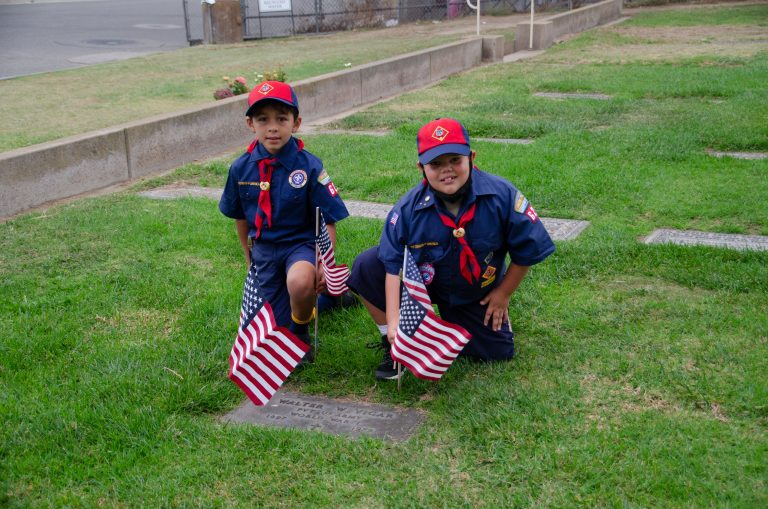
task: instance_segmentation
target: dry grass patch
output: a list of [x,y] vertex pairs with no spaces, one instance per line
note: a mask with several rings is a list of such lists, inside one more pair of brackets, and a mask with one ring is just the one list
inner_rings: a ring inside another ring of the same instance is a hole
[[[661,27],[625,27],[618,26],[599,28],[587,35],[591,39],[590,44],[569,46],[551,51],[536,60],[543,62],[581,64],[676,61],[697,57],[742,58],[753,57],[761,52],[768,51],[768,27],[748,26],[727,26]],[[585,36],[579,33],[563,39],[565,41]]]

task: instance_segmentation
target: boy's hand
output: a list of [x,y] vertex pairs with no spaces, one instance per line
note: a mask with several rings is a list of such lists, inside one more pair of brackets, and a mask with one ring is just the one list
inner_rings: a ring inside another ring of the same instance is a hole
[[394,325],[388,326],[387,334],[387,338],[391,346],[394,343],[397,333],[397,326],[396,324]]
[[324,268],[321,262],[318,267],[316,274],[316,293],[318,294],[325,293],[327,289],[324,273]]
[[486,295],[480,302],[481,305],[488,305],[483,322],[484,325],[489,325],[492,330],[499,331],[503,323],[509,320],[508,311],[510,296],[505,295],[498,286]]

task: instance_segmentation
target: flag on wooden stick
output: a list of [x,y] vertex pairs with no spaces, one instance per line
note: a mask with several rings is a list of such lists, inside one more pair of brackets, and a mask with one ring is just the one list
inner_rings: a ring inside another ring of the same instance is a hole
[[348,287],[346,283],[350,275],[350,271],[347,265],[336,265],[335,253],[322,213],[320,213],[319,218],[320,224],[319,233],[316,238],[316,242],[319,250],[320,260],[323,266],[328,295],[336,296],[341,295],[348,291]]
[[229,378],[238,385],[255,405],[262,406],[270,400],[310,348],[286,328],[277,326],[271,306],[262,295],[254,263],[250,268],[245,282],[238,333],[229,358],[230,365]]
[[463,328],[442,319],[435,314],[417,267],[407,248],[405,250],[399,321],[396,339],[391,350],[392,359],[404,365],[416,376],[423,379],[439,380],[471,338],[470,334]]

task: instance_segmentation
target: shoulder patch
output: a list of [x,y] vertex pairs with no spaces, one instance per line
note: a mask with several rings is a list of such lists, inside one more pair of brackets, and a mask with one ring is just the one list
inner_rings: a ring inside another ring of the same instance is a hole
[[528,201],[520,191],[516,191],[514,209],[517,213],[524,213],[528,207],[529,203]]
[[329,175],[325,169],[323,169],[316,180],[322,185],[326,185],[330,183],[331,179]]
[[533,207],[529,205],[525,213],[529,218],[532,222],[536,222],[538,218],[538,217]]
[[399,215],[395,212],[393,212],[390,219],[389,218],[389,223],[393,226],[395,226],[399,218]]

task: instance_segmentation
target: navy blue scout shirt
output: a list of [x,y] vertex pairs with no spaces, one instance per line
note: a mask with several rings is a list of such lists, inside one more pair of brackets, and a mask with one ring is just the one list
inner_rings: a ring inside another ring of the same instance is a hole
[[528,266],[541,262],[556,250],[552,240],[527,200],[513,185],[501,178],[473,168],[471,175],[471,188],[459,212],[459,217],[474,201],[476,205],[475,218],[465,226],[465,238],[475,254],[480,267],[480,279],[472,285],[460,274],[460,258],[461,246],[453,236],[452,229],[443,224],[437,212],[450,215],[425,183],[419,184],[400,199],[389,214],[380,241],[379,256],[388,274],[398,274],[403,264],[403,247],[407,245],[417,264],[430,294],[454,306],[478,301],[500,282],[505,272],[505,258],[508,252],[514,264]]
[[225,216],[235,219],[246,219],[250,227],[249,236],[255,236],[254,219],[259,210],[258,199],[260,195],[258,161],[265,158],[276,157],[278,162],[272,175],[269,191],[271,195],[272,221],[271,229],[265,222],[258,242],[289,243],[314,241],[315,207],[320,207],[326,223],[332,224],[347,217],[349,213],[319,159],[306,150],[300,150],[294,137],[274,157],[261,144],[257,144],[251,154],[247,152],[234,161],[230,168],[227,180],[218,208]]

